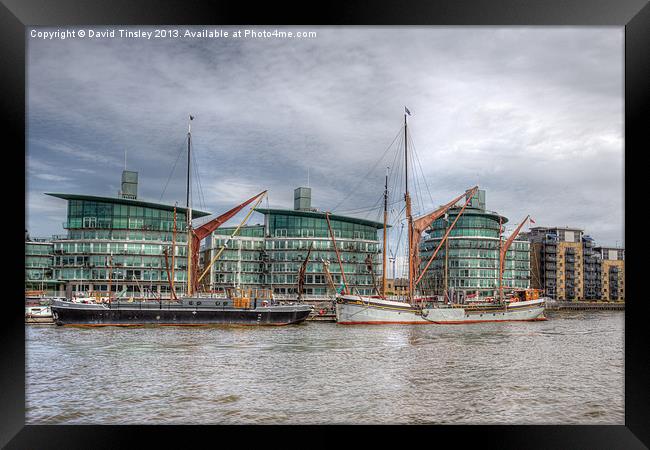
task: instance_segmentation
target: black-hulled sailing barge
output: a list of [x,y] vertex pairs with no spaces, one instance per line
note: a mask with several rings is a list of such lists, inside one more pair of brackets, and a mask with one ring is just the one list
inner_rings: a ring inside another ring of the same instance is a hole
[[190,197],[191,131],[192,116],[190,116],[187,139],[188,146],[187,198],[188,259],[187,272],[187,295],[177,299],[174,291],[173,278],[169,278],[173,299],[143,302],[135,302],[109,299],[109,303],[76,303],[69,301],[55,300],[52,305],[52,314],[57,325],[95,326],[191,325],[196,326],[218,324],[245,325],[284,325],[300,323],[306,320],[312,310],[312,306],[300,303],[288,304],[276,304],[273,300],[271,290],[254,290],[230,289],[225,297],[202,296],[198,294],[198,280],[205,275],[216,258],[213,259],[200,277],[198,276],[199,248],[202,240],[248,205],[257,200],[256,207],[267,191],[258,194],[218,217],[195,229],[192,228],[192,213]]

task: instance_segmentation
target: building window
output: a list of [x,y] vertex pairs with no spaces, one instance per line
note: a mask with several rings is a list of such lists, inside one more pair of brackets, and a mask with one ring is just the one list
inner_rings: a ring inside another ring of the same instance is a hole
[[96,224],[96,217],[84,217],[83,220],[83,227],[86,228],[95,228]]

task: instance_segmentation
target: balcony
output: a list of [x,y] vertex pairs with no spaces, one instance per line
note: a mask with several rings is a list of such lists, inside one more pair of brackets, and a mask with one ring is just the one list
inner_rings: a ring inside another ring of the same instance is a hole
[[555,254],[547,254],[546,253],[545,258],[546,261],[555,262],[557,261],[557,258]]
[[554,254],[557,253],[557,248],[555,244],[547,244],[544,248],[545,253],[550,253]]
[[557,267],[556,264],[547,264],[544,266],[545,270],[554,271],[558,268]]

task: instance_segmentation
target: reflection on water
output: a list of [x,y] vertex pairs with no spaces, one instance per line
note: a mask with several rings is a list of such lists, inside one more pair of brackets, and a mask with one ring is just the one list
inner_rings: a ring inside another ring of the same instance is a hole
[[583,424],[624,424],[624,313],[607,311],[581,312],[549,312],[549,321],[447,325],[342,326],[330,323],[309,323],[289,327],[129,328],[76,328],[45,326],[27,326],[26,359],[27,393],[27,423],[78,423],[109,424],[352,423]]

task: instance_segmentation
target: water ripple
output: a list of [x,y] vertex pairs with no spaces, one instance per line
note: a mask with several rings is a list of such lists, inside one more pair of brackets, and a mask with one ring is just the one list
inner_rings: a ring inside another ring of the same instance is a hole
[[551,312],[547,322],[442,326],[341,326],[325,323],[311,323],[304,326],[273,328],[236,328],[210,327],[195,329],[174,328],[94,329],[50,327],[27,327],[26,368],[28,424],[236,424],[305,424],[328,423],[359,424],[393,423],[398,424],[624,424],[624,312],[574,312]]

